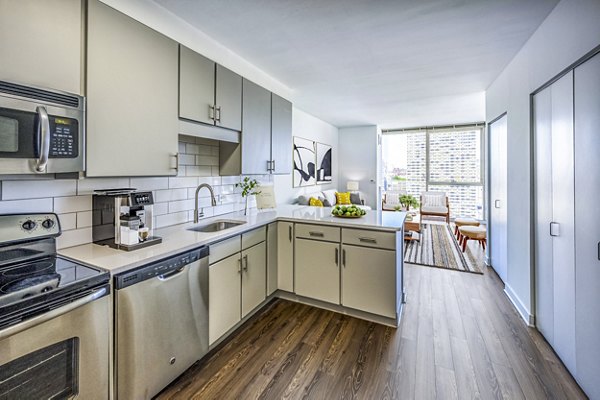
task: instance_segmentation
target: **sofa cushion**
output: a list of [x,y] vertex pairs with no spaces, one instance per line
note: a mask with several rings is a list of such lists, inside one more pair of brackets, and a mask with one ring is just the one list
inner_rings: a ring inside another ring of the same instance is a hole
[[330,189],[332,190],[326,190],[322,192],[323,197],[327,199],[332,206],[336,204],[336,195],[335,197],[336,190],[334,189]]
[[350,193],[348,192],[337,192],[335,193],[336,199],[336,204],[341,205],[349,205],[351,204],[350,197]]
[[424,206],[424,204],[421,208],[421,213],[429,213],[444,214],[448,213],[448,209],[447,207],[429,206]]
[[323,206],[328,207],[332,207],[332,205],[328,200],[328,199],[322,196],[319,196],[319,200],[322,202]]
[[323,207],[324,205],[322,201],[318,198],[312,197],[309,200],[309,205],[312,206]]
[[360,205],[362,204],[362,200],[359,192],[351,192],[350,195],[350,202],[355,205]]

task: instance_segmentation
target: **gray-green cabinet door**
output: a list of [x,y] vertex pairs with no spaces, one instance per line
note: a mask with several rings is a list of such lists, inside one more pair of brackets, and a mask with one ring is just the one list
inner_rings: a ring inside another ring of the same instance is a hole
[[2,57],[0,64],[0,80],[4,80],[81,94],[82,90],[81,79],[82,47],[82,17],[81,0],[0,0],[0,53]]
[[600,342],[598,338],[600,330],[600,313],[598,309],[600,302],[600,210],[597,203],[600,196],[600,187],[597,180],[600,175],[600,159],[597,154],[597,150],[600,146],[600,134],[597,129],[600,124],[600,55],[596,56],[575,69],[574,76],[575,141],[574,145],[575,179],[575,211],[576,287],[576,302],[575,306],[576,324],[576,346],[577,368],[573,374],[590,399],[600,399]]
[[271,146],[272,174],[290,174],[292,171],[292,103],[276,94],[272,94],[272,109]]
[[340,304],[340,273],[339,269],[340,253],[338,243],[325,242],[314,240],[295,238],[294,273],[295,294],[335,304]]
[[242,144],[242,174],[265,174],[269,173],[268,165],[270,161],[271,141],[271,93],[260,86],[243,78],[243,97],[242,130],[241,140]]
[[242,268],[241,315],[243,319],[246,316],[265,300],[266,296],[267,266],[267,252],[266,241],[242,251]]
[[98,1],[90,1],[88,6],[87,87],[87,176],[163,176],[176,174],[175,156],[178,150],[177,88],[178,84],[178,47],[177,43],[129,17]]
[[230,70],[218,64],[216,66],[216,87],[215,89],[216,125],[225,128],[240,131],[242,124],[242,77]]
[[209,124],[214,124],[215,80],[215,62],[203,56],[184,46],[180,45],[179,48],[179,116],[182,118]]

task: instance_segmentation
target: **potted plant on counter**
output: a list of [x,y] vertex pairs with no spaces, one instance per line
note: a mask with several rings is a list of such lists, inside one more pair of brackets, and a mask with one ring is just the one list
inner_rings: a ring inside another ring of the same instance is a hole
[[235,184],[236,189],[238,187],[242,188],[242,192],[241,194],[245,201],[244,215],[247,215],[248,203],[248,197],[252,195],[256,195],[262,193],[258,190],[256,190],[259,186],[258,180],[254,179],[250,179],[249,177],[245,177],[243,181]]

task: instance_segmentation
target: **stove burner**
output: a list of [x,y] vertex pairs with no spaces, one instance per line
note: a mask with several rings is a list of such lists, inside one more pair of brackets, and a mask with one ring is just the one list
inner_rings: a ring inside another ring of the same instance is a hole
[[4,270],[0,274],[7,277],[15,277],[36,274],[36,275],[46,271],[49,269],[53,269],[55,265],[53,261],[41,261],[39,262],[29,263],[20,265],[15,267]]
[[[60,282],[60,274],[56,273],[50,273],[52,274],[47,274],[30,277],[28,277],[10,282],[0,287],[0,293],[11,293],[21,291],[28,291],[34,288],[36,293],[43,293],[56,288]],[[24,298],[30,296],[22,296]]]

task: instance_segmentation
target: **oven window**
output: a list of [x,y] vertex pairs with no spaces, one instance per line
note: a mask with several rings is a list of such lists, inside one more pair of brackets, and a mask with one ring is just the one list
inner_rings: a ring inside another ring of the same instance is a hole
[[19,123],[17,119],[8,118],[6,117],[0,116],[0,152],[14,153],[18,151],[18,143]]
[[0,366],[0,399],[68,399],[78,393],[78,364],[79,338],[72,338],[33,352]]

